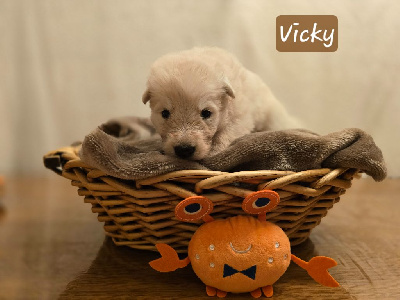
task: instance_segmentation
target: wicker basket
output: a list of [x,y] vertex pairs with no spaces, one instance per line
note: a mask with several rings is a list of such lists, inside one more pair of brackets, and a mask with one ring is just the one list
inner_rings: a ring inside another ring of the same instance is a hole
[[78,194],[84,197],[84,202],[92,204],[92,212],[98,214],[98,220],[104,223],[104,229],[107,235],[111,237],[116,245],[125,245],[136,249],[156,250],[155,243],[167,243],[180,252],[186,252],[190,238],[201,223],[195,224],[183,223],[174,218],[174,207],[185,198],[201,194],[207,196],[214,203],[213,218],[224,218],[245,213],[241,209],[242,201],[248,194],[260,189],[272,189],[279,193],[281,201],[275,210],[267,214],[268,220],[279,225],[289,237],[292,245],[300,244],[308,238],[312,229],[320,223],[321,219],[345,191],[351,185],[351,181],[358,171],[354,169],[339,168],[335,169],[317,169],[298,172],[269,170],[255,171],[245,171],[233,173],[201,170],[184,170],[136,181],[124,180],[110,176],[84,163],[78,158],[79,146],[67,147],[51,152],[44,156],[44,165],[71,181],[72,185],[78,187]]

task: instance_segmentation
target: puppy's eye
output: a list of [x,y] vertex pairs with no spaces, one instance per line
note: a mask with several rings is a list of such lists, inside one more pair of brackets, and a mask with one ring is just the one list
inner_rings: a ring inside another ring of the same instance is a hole
[[203,119],[207,119],[211,117],[212,113],[211,111],[207,109],[203,109],[201,112],[201,116]]
[[161,112],[161,114],[164,119],[168,119],[170,116],[170,111],[165,109]]

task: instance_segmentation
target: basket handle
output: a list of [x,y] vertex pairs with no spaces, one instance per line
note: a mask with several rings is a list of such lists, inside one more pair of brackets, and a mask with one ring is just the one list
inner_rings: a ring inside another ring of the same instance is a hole
[[61,157],[60,158],[61,153],[55,153],[53,154],[49,153],[45,155],[44,154],[43,160],[44,166],[47,168],[60,175],[62,174]]
[[63,166],[69,161],[80,157],[76,154],[79,152],[80,146],[81,145],[73,145],[75,146],[65,147],[61,148],[57,150],[48,152],[48,153],[43,156],[43,160],[44,166],[59,175],[62,175]]

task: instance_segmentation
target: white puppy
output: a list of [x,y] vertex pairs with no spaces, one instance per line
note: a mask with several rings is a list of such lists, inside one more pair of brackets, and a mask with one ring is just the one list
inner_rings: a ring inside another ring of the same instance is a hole
[[249,133],[257,131],[275,130],[298,127],[296,121],[290,117],[284,107],[275,98],[269,89],[257,75],[243,67],[233,55],[219,48],[194,48],[194,49],[166,55],[155,61],[151,68],[146,90],[142,99],[145,104],[150,100],[151,114],[151,120],[157,131],[162,137],[165,153],[187,159],[200,160],[208,155],[212,155],[224,149],[235,139]]

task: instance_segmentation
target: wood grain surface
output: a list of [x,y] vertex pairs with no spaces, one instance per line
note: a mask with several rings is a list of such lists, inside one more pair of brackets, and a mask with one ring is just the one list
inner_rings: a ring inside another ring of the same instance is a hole
[[[159,256],[155,253],[114,246],[111,240],[104,237],[102,226],[81,197],[77,196],[75,187],[71,187],[64,178],[53,176],[46,178],[6,178],[4,191],[0,199],[0,244],[0,299],[210,299],[205,293],[205,288],[189,267],[168,274],[155,272],[147,263]],[[369,179],[359,179],[355,183],[313,231],[309,240],[293,249],[293,253],[306,260],[316,255],[324,255],[337,259],[338,265],[329,271],[342,286],[338,288],[328,288],[315,283],[304,270],[292,264],[284,275],[274,286],[274,299],[400,299],[400,179],[390,179],[378,184]],[[227,299],[254,299],[248,294],[228,294]]]

